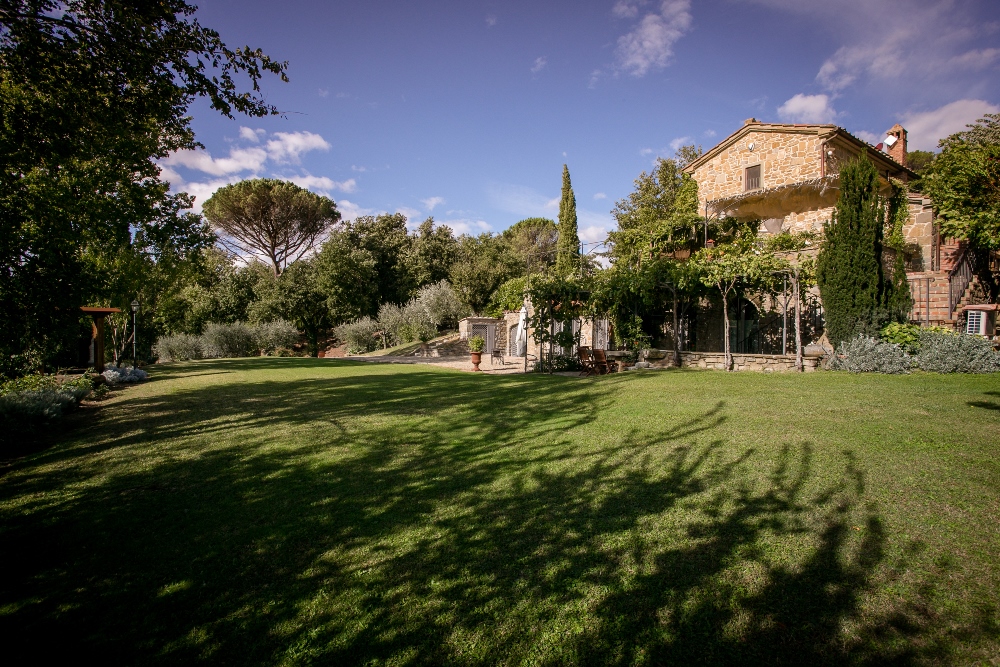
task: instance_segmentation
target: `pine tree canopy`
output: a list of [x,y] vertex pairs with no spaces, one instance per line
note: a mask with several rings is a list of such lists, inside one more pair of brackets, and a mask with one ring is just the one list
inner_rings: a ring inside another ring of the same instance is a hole
[[576,202],[567,165],[564,164],[563,177],[558,223],[558,235],[556,270],[561,276],[571,273],[579,267],[580,243],[577,230],[578,226],[576,210]]

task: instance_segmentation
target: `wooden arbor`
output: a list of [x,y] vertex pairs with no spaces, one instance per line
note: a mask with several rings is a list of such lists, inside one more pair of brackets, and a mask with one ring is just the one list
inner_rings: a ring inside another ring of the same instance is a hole
[[105,339],[104,320],[107,315],[122,312],[117,308],[81,307],[81,311],[92,316],[93,320],[92,336],[95,368],[98,373],[103,373],[105,366],[105,354],[104,343]]

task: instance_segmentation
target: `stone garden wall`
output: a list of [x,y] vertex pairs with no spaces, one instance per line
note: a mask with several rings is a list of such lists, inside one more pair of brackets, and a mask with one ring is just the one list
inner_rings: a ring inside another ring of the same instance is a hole
[[[733,370],[744,371],[771,372],[795,372],[795,355],[733,354]],[[725,370],[724,360],[725,356],[723,352],[681,352],[681,368],[695,368]],[[673,350],[646,350],[643,358],[654,368],[666,368],[673,367]],[[822,356],[803,356],[804,371],[810,372],[819,369]]]

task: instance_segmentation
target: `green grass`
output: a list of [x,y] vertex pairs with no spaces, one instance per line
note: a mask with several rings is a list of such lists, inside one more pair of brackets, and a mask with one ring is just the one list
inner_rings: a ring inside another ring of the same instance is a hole
[[153,381],[118,393],[101,408],[75,415],[66,434],[0,469],[0,539],[6,564],[0,586],[0,621],[7,664],[38,663],[49,652],[101,657],[105,664],[611,664],[1000,664],[1000,445],[1000,379],[986,376],[769,375],[674,371],[579,379],[543,376],[487,376],[416,366],[289,358],[193,362],[153,368]]

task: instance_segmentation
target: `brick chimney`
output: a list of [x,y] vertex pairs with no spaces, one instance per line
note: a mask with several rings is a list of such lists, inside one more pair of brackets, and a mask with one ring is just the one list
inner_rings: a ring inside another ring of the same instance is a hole
[[890,146],[886,145],[885,152],[897,162],[904,166],[908,166],[907,159],[907,132],[900,124],[896,124],[886,133],[886,137],[893,137],[897,140]]

